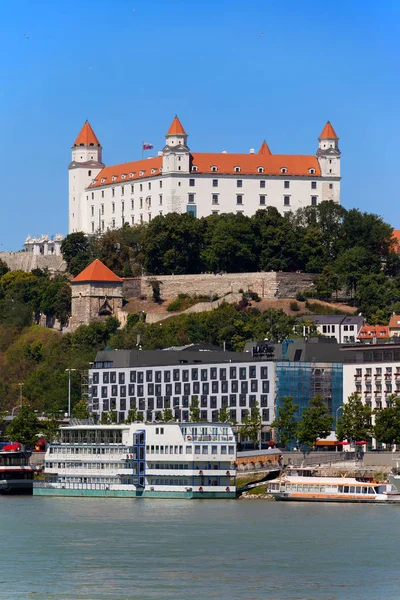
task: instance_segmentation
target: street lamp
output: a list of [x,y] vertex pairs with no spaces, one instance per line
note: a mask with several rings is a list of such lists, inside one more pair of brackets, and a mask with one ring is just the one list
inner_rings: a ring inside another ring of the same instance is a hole
[[335,433],[337,429],[338,415],[338,411],[341,410],[343,411],[343,406],[339,406],[336,410],[336,414],[335,427]]
[[71,371],[76,371],[76,369],[72,369],[68,368],[64,370],[66,371],[64,372],[68,372],[68,418],[70,418],[71,414]]
[[22,407],[22,389],[24,385],[24,383],[20,383],[18,384],[19,386],[19,393],[20,403],[20,407]]

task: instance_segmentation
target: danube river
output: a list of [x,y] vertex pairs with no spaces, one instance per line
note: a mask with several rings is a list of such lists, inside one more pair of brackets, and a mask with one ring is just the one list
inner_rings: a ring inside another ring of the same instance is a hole
[[21,497],[0,497],[1,558],[0,563],[0,599],[113,600],[149,599],[194,600],[281,600],[323,599],[328,600],[400,599],[399,545],[400,533],[400,510],[397,506],[282,503],[260,500],[222,501],[179,501],[157,500]]

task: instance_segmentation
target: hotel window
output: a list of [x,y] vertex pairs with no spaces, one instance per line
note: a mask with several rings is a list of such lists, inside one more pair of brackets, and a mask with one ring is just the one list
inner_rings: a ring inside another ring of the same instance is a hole
[[237,180],[237,186],[238,188],[242,188],[243,180]]
[[112,197],[116,196],[115,195],[115,188],[112,188]]
[[216,205],[217,203],[218,205],[218,194],[213,194],[212,197],[212,204]]
[[195,199],[195,195],[191,193],[192,194],[188,194],[188,202],[190,203],[194,203]]
[[311,199],[311,204],[312,206],[316,206],[317,204],[317,196],[312,196]]
[[313,181],[311,183],[311,189],[316,189],[317,187],[317,182]]
[[190,187],[194,187],[195,185],[195,179],[189,179],[189,185]]
[[284,196],[284,205],[286,206],[290,206],[290,196]]
[[243,196],[241,195],[237,195],[236,200],[237,200],[237,204],[240,205],[244,204],[243,203]]
[[260,188],[264,188],[266,187],[265,183],[266,184],[265,180],[260,180]]
[[265,195],[260,195],[260,197],[259,201],[260,205],[265,205],[266,203],[266,199]]
[[289,189],[290,187],[290,182],[288,181],[284,181],[284,187],[285,189]]
[[218,181],[217,179],[213,179],[212,182],[212,186],[214,187],[218,187]]

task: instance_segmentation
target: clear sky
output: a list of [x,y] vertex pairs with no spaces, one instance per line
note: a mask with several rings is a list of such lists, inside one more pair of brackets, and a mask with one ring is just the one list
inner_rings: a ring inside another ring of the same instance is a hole
[[339,137],[342,154],[342,205],[380,214],[396,228],[400,228],[400,205],[398,201],[399,159],[399,94],[400,1],[342,0],[323,2],[316,0],[138,0],[0,0],[0,250],[20,250],[26,235],[67,233],[68,165],[71,159],[71,146],[85,119],[89,119],[103,147],[103,162],[113,164],[141,158],[141,140],[153,143],[156,151],[164,146],[164,134],[177,113],[189,135],[188,146],[197,151],[247,152],[252,147],[258,148],[265,137],[273,153],[315,154],[317,139],[327,119],[331,121]]

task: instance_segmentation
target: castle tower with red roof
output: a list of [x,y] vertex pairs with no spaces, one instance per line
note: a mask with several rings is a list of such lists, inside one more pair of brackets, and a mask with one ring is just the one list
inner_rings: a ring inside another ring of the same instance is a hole
[[69,166],[69,233],[81,231],[85,231],[86,224],[89,217],[88,212],[88,203],[85,198],[84,191],[91,183],[104,166],[102,162],[102,147],[89,122],[86,120],[77,137],[72,147],[72,160]]
[[100,321],[110,316],[114,316],[118,317],[118,312],[122,308],[123,288],[123,280],[116,275],[105,265],[100,260],[96,259],[71,281],[72,295],[70,329],[73,331],[82,324],[88,324],[94,321]]
[[321,174],[325,180],[322,185],[322,191],[324,200],[340,201],[340,160],[341,154],[338,145],[339,139],[331,123],[328,120],[319,137],[319,147],[317,155],[321,170]]

